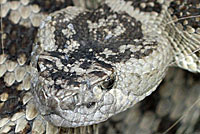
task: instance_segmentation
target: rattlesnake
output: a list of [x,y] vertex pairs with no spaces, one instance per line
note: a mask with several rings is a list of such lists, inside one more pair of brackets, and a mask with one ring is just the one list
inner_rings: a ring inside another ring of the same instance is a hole
[[[25,36],[26,27],[39,26],[38,20],[43,17],[37,14],[39,11],[37,5],[30,7],[31,11],[26,6],[29,3],[25,0],[22,1],[26,8],[22,7],[20,11],[22,19],[17,18],[17,14],[14,9],[10,14],[10,20],[6,17],[4,22],[5,36],[9,36],[4,41],[4,45],[1,49],[1,55],[0,59],[1,67],[1,75],[4,79],[1,97],[1,109],[2,113],[0,127],[4,128],[4,132],[13,131],[17,132],[28,131],[37,129],[37,123],[42,125],[47,120],[47,125],[53,127],[49,122],[58,127],[74,127],[85,126],[99,123],[106,120],[110,117],[131,107],[152,93],[157,87],[164,77],[167,70],[170,65],[175,65],[193,72],[200,72],[200,62],[199,58],[200,54],[198,50],[200,46],[199,40],[200,26],[198,17],[187,20],[177,21],[177,18],[188,16],[192,17],[199,14],[200,3],[193,1],[167,1],[160,0],[154,1],[108,0],[97,9],[90,11],[81,8],[71,7],[54,12],[48,16],[42,21],[34,43],[33,43],[36,32],[34,28],[30,28]],[[19,35],[15,33],[15,26],[8,26],[13,23],[21,23],[21,29],[23,34]],[[11,36],[19,36],[15,45],[12,45],[13,41]],[[12,130],[10,126],[16,125],[15,130]],[[26,114],[23,112],[26,108]]]

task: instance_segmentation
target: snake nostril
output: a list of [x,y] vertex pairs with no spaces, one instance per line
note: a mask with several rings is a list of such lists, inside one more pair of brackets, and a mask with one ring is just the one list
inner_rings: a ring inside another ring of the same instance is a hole
[[89,108],[93,107],[95,104],[95,102],[91,102],[87,104],[86,107]]

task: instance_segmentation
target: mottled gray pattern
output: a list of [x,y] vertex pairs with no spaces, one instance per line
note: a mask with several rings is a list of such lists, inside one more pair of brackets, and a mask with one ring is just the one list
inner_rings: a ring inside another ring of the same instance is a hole
[[[45,118],[57,126],[68,127],[75,127],[95,124],[106,120],[113,115],[123,111],[140,101],[153,92],[162,80],[165,75],[167,68],[176,60],[182,60],[175,63],[180,66],[194,72],[199,72],[199,61],[196,61],[192,56],[188,55],[193,61],[189,61],[186,59],[182,59],[178,56],[185,54],[180,52],[188,49],[187,45],[193,40],[199,40],[199,35],[189,38],[182,35],[175,25],[175,23],[167,24],[173,17],[173,13],[169,14],[168,8],[173,5],[170,1],[141,1],[141,3],[132,1],[114,0],[107,0],[104,4],[95,10],[89,11],[74,7],[69,8],[58,11],[48,16],[41,26],[39,30],[36,43],[33,53],[35,53],[33,64],[35,68],[32,81],[34,88],[33,92],[36,100],[38,109]],[[178,34],[179,38],[171,41],[171,34]],[[200,42],[194,42],[189,46],[198,48]],[[177,39],[181,46],[176,51]],[[186,31],[181,31],[187,34],[193,34]],[[199,59],[198,53],[193,55]],[[36,58],[38,62],[36,66],[35,62]],[[165,32],[168,30],[173,32]],[[138,8],[141,9],[138,13]]]
[[[169,66],[173,65],[183,68],[192,72],[200,72],[200,54],[199,50],[200,46],[200,37],[199,20],[200,2],[195,0],[124,0],[107,0],[99,7],[90,11],[76,7],[69,7],[62,9],[67,5],[72,5],[71,1],[54,0],[48,1],[39,0],[31,1],[27,0],[13,1],[2,0],[0,3],[2,4],[1,17],[3,17],[2,25],[3,33],[1,38],[3,42],[0,47],[0,133],[61,133],[64,131],[71,133],[91,133],[97,130],[96,125],[92,125],[106,120],[112,116],[125,110],[133,106],[154,91],[163,79]],[[166,125],[166,117],[172,122],[181,116],[184,105],[190,107],[198,95],[198,87],[194,90],[188,90],[184,96],[180,90],[176,90],[171,93],[172,88],[161,91],[162,100],[156,102],[148,101],[154,105],[156,116],[152,112],[147,112],[143,113],[146,105],[141,105],[142,112],[138,112],[137,108],[127,121],[132,130],[136,133],[161,132],[157,126],[167,129],[170,125]],[[182,126],[177,129],[177,133],[181,133],[187,129],[191,133],[199,115],[198,107],[196,105],[195,114],[188,115],[186,120],[181,121]],[[182,86],[187,89],[187,83],[192,86],[193,82],[189,79],[188,82],[181,80]],[[173,77],[177,81],[186,76]],[[69,129],[69,127],[78,127],[73,129]],[[37,39],[34,38],[37,32]],[[117,125],[115,130],[119,129]],[[172,83],[169,87],[173,87]],[[124,128],[120,129],[124,132]]]

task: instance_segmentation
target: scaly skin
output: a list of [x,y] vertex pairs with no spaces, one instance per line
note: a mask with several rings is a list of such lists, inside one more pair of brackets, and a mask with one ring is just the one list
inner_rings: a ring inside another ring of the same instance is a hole
[[[170,15],[174,14],[170,12],[170,8],[174,6],[172,2],[166,1],[152,4],[146,11],[139,3],[141,12],[135,9],[138,5],[131,2],[107,0],[102,6],[92,11],[89,11],[74,7],[61,10],[50,14],[42,23],[37,36],[36,44],[33,49],[33,65],[32,82],[34,86],[34,94],[38,109],[42,115],[56,126],[69,127],[74,127],[85,126],[99,123],[106,120],[110,117],[131,107],[152,93],[160,83],[164,77],[168,67],[175,61],[177,65],[194,72],[199,72],[199,52],[184,57],[182,56],[199,47],[199,33],[183,30],[181,34],[179,28],[174,26],[176,23],[166,24],[167,21],[172,19]],[[177,38],[173,40],[171,34],[176,34]],[[165,34],[168,29],[173,32]],[[191,38],[185,36],[185,34],[192,36]],[[183,46],[177,49],[177,45],[180,46]],[[180,53],[181,50],[186,53]],[[189,23],[193,26],[193,22]],[[194,27],[194,30],[199,27]]]
[[[154,3],[146,1],[122,0],[107,0],[105,5],[93,11],[88,11],[73,7],[72,9],[81,11],[74,11],[66,9],[65,13],[59,15],[65,14],[69,20],[65,20],[62,18],[49,18],[42,24],[38,34],[37,44],[33,44],[34,39],[41,19],[48,14],[67,6],[67,1],[63,2],[57,1],[50,3],[43,1],[28,1],[24,0],[18,1],[2,1],[3,30],[3,44],[0,49],[0,133],[59,133],[66,130],[71,133],[73,131],[77,133],[82,132],[91,133],[92,127],[78,128],[73,130],[65,128],[56,127],[49,123],[49,120],[57,126],[77,126],[91,124],[103,121],[115,114],[125,110],[141,100],[155,90],[164,76],[168,66],[175,65],[184,68],[193,72],[199,72],[199,18],[194,16],[199,15],[199,1],[180,1],[172,2],[167,0],[162,4],[162,0],[158,0]],[[56,22],[60,20],[60,23],[67,22],[63,25],[49,24],[50,20]],[[58,62],[55,63],[47,61],[50,59]],[[54,89],[50,86],[53,82],[55,84]],[[35,88],[31,88],[30,80]],[[57,51],[56,46],[62,48]],[[46,67],[52,67],[53,64],[54,70]],[[56,49],[53,54],[51,49]],[[33,68],[29,67],[31,62]],[[50,29],[46,29],[48,24]],[[54,34],[59,36],[49,36]],[[41,40],[46,37],[46,41]],[[71,116],[66,116],[69,112]],[[57,26],[54,30],[53,26]],[[64,71],[60,69],[64,67]],[[37,67],[37,60],[39,64]],[[185,17],[189,18],[181,19]]]

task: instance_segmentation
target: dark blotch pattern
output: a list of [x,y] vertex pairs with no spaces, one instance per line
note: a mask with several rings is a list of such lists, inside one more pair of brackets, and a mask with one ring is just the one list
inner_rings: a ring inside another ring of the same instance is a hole
[[[169,5],[169,9],[173,9],[171,10],[173,11],[171,15],[172,17],[175,16],[179,19],[181,19],[174,23],[181,23],[183,27],[184,30],[188,29],[187,28],[187,26],[191,26],[192,28],[196,29],[200,27],[200,23],[199,19],[197,19],[200,13],[200,7],[196,6],[200,4],[200,1],[198,0],[184,0],[186,1],[180,0],[175,1],[171,2],[170,7]],[[188,24],[186,25],[184,25],[184,21],[188,21]],[[184,17],[188,17],[190,16],[194,16],[190,18],[183,19]],[[178,4],[179,1],[182,4]]]
[[[124,12],[120,13],[117,13],[111,10],[108,6],[104,4],[98,8],[92,11],[86,11],[80,14],[70,21],[65,21],[63,22],[59,20],[64,20],[65,15],[61,13],[52,19],[57,22],[54,26],[55,28],[54,35],[55,33],[55,45],[57,45],[59,50],[67,49],[69,46],[74,49],[68,51],[67,53],[54,51],[48,52],[50,56],[56,57],[61,60],[62,64],[65,66],[68,66],[69,71],[67,72],[64,71],[64,66],[62,69],[58,69],[56,66],[56,64],[50,61],[45,61],[44,59],[45,64],[52,64],[54,69],[56,67],[58,72],[55,73],[53,70],[47,67],[47,70],[49,70],[49,74],[43,74],[47,77],[51,77],[54,81],[59,78],[66,81],[68,85],[78,85],[81,83],[77,82],[77,78],[82,77],[71,71],[71,66],[75,66],[81,68],[85,70],[90,69],[92,65],[96,64],[96,65],[109,70],[112,70],[114,64],[109,63],[114,63],[125,62],[132,57],[140,59],[151,54],[151,50],[143,52],[137,51],[135,53],[128,48],[123,51],[119,50],[121,46],[131,45],[141,47],[141,45],[143,49],[146,45],[155,45],[154,43],[150,44],[143,44],[144,41],[141,26],[141,22],[130,16]],[[100,20],[104,20],[105,25],[91,29],[90,29],[88,21],[90,21],[93,25],[95,22],[98,26]],[[72,30],[76,32],[69,36],[63,34],[63,29]],[[118,34],[114,32],[119,26],[125,31]],[[97,72],[93,72],[94,75],[98,76],[102,76],[106,74],[104,74]],[[74,47],[72,42],[78,42],[79,46]],[[108,35],[107,31],[111,31],[112,34]],[[73,29],[69,29],[69,25],[73,26]],[[55,88],[60,89],[57,85]],[[106,48],[109,52],[107,54]],[[136,39],[138,41],[133,41]],[[75,64],[78,63],[78,65]]]
[[[154,11],[155,12],[160,13],[162,9],[162,5],[161,4],[156,1],[158,0],[124,0],[127,1],[132,1],[133,2],[132,5],[134,8],[139,8],[141,12],[142,11],[145,12],[150,12]],[[143,9],[140,5],[141,5],[141,3],[146,3],[146,5]],[[151,5],[147,4],[151,2],[155,3],[154,4],[154,6],[149,6]]]
[[4,30],[4,34],[6,34],[6,38],[7,39],[3,40],[4,46],[4,50],[2,49],[2,45],[0,45],[0,54],[4,53],[9,55],[8,59],[11,60],[16,61],[19,55],[21,54],[25,54],[27,58],[27,63],[31,62],[30,61],[30,59],[32,48],[33,43],[36,35],[37,30],[38,29],[33,27],[27,28],[26,27],[19,25],[13,24],[8,18],[4,18],[3,20]]
[[12,87],[7,87],[3,79],[4,78],[0,78],[0,94],[4,93],[5,91],[8,95],[8,97],[7,101],[3,102],[0,101],[0,103],[3,103],[3,106],[0,107],[0,119],[4,118],[5,117],[14,115],[14,113],[21,111],[22,111],[25,106],[23,106],[23,104],[22,99],[25,93],[25,91],[20,91],[16,90],[17,86],[19,86],[19,83],[16,83],[11,86]]
[[50,13],[58,10],[59,10],[63,8],[66,8],[68,6],[73,6],[73,4],[72,0],[64,0],[66,1],[58,0],[30,0],[30,4],[36,4],[40,6],[43,13],[44,12]]
[[[69,52],[67,55],[69,59],[68,64],[74,64],[75,61],[79,61],[84,59],[84,63],[83,61],[80,68],[87,69],[90,67],[93,62],[97,63],[111,67],[110,65],[103,61],[96,58],[97,56],[101,57],[106,60],[104,61],[109,61],[115,63],[128,60],[131,56],[132,52],[128,49],[124,52],[122,54],[119,50],[120,46],[125,45],[131,44],[133,45],[137,45],[137,43],[132,40],[137,39],[142,39],[143,37],[142,31],[141,28],[141,23],[128,15],[129,14],[123,13],[119,14],[111,10],[108,6],[104,5],[101,6],[101,7],[91,12],[83,13],[79,14],[75,19],[70,22],[61,23],[57,21],[59,20],[57,19],[62,19],[64,17],[61,13],[58,18],[53,18],[58,22],[55,27],[56,29],[57,30],[53,33],[55,34],[56,45],[58,45],[60,49],[64,49],[66,47],[66,42],[71,40],[72,39],[76,41],[80,44],[79,48]],[[103,26],[97,29],[96,28],[96,33],[88,31],[90,30],[88,26],[87,20],[89,20],[93,23],[98,23],[100,19],[106,19],[109,17],[108,16],[116,15],[119,22],[123,25],[126,30],[125,32],[120,35],[117,36],[117,39],[115,36],[111,37],[108,39],[106,39],[107,34],[105,33],[105,29],[112,30],[118,26],[118,24],[114,22],[113,25],[105,27]],[[66,29],[69,24],[72,24],[74,28],[77,33],[73,35],[72,36],[71,38],[67,38],[61,31],[63,30],[61,29]],[[101,53],[106,49],[106,48],[117,54],[111,55],[106,55]],[[135,23],[134,27],[131,23]],[[99,9],[103,9],[103,12]],[[92,51],[88,50],[92,49]],[[141,45],[143,44],[138,44]]]

